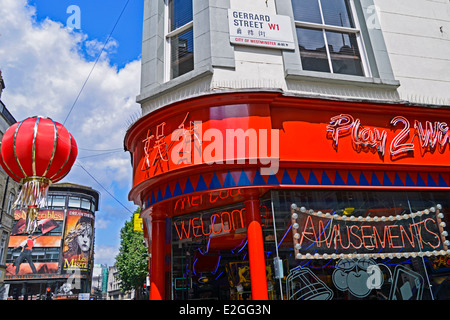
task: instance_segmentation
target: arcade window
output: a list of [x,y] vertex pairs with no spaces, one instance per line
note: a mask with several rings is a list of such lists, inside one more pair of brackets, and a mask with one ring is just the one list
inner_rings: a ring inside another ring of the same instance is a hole
[[350,0],[292,0],[293,13],[294,17],[301,59],[303,70],[362,76],[366,74],[362,50],[362,44],[360,31],[355,20],[352,6]]
[[194,56],[193,33],[193,0],[166,0],[166,15],[167,19],[166,28],[166,62],[166,81],[170,80],[182,75],[194,69]]

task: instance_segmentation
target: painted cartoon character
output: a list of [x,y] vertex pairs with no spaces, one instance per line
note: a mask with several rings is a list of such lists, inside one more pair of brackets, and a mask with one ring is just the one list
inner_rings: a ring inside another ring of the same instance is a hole
[[[333,273],[332,278],[334,284],[336,288],[342,291],[349,291],[354,297],[363,298],[368,296],[374,287],[370,285],[370,278],[373,274],[369,271],[378,265],[371,259],[361,259],[357,260],[351,259],[341,259],[336,263],[336,267]],[[379,286],[383,285],[384,279],[381,273],[377,281]]]

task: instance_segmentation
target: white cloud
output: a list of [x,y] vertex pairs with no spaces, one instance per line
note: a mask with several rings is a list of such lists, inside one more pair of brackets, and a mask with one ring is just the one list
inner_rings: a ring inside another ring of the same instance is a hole
[[[34,18],[35,9],[26,5],[27,0],[1,0],[0,11],[0,66],[7,86],[2,98],[8,108],[18,121],[30,116],[39,115],[47,116],[58,122],[63,123],[94,63],[85,59],[82,48],[87,48],[87,54],[98,54],[103,44],[95,40],[86,41],[87,36],[79,32],[75,32],[59,23],[48,19],[38,24]],[[131,177],[131,170],[128,153],[122,152],[110,153],[104,156],[92,157],[101,153],[84,150],[89,149],[107,150],[123,148],[123,139],[126,129],[127,120],[141,108],[135,103],[135,98],[139,91],[140,61],[132,61],[119,71],[116,66],[111,66],[107,54],[118,49],[119,44],[113,39],[106,47],[105,54],[99,61],[65,125],[74,136],[80,149],[78,158],[86,169],[93,173],[102,184],[111,185],[111,177],[118,184],[130,183]]]
[[94,263],[97,264],[105,264],[109,266],[113,266],[115,262],[115,258],[119,252],[117,248],[113,246],[107,246],[103,245],[101,246],[96,246],[95,251]]
[[111,221],[108,220],[101,217],[96,217],[95,222],[95,228],[98,229],[107,229],[111,222]]
[[[2,95],[2,100],[13,115],[18,121],[37,115],[47,116],[58,122],[63,123],[95,61],[92,55],[98,55],[104,44],[96,40],[87,41],[87,35],[72,30],[57,22],[47,19],[41,22],[35,21],[35,8],[27,5],[27,0],[0,0],[0,65],[7,88]],[[127,193],[131,186],[131,167],[129,154],[123,151],[123,140],[127,127],[127,120],[141,110],[134,100],[139,92],[140,74],[140,60],[132,61],[119,70],[109,62],[108,54],[119,51],[121,45],[112,39],[95,68],[65,125],[75,138],[79,148],[77,163],[82,164],[103,186],[132,211],[134,206],[127,201]],[[104,226],[121,214],[122,221],[129,218],[130,214],[114,200],[79,167],[75,166],[64,180],[90,186],[102,193],[101,199],[106,205],[100,204],[100,211],[114,207],[114,212],[98,212],[102,219],[97,225]],[[96,262],[117,250],[114,246],[109,247],[101,246],[96,238]],[[90,150],[109,150],[95,152]],[[94,156],[102,153],[106,153],[101,156]]]

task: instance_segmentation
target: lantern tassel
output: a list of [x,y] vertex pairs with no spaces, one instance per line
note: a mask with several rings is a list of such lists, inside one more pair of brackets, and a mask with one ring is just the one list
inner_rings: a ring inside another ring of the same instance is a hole
[[23,180],[22,188],[14,204],[14,207],[23,208],[31,206],[35,206],[39,208],[45,207],[47,202],[48,190],[51,183],[49,179],[44,178],[40,177],[28,177]]
[[36,227],[38,214],[39,209],[45,207],[47,203],[47,199],[49,187],[51,183],[49,179],[41,177],[28,177],[22,180],[22,187],[20,192],[18,196],[13,205],[13,208],[23,209],[27,208],[25,232],[30,234],[33,233]]

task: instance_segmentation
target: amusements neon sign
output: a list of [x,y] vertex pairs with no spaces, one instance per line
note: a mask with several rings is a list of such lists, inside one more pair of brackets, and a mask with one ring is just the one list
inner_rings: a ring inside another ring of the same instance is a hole
[[[412,129],[409,120],[402,116],[395,116],[389,123],[393,129],[403,126],[402,130],[397,133],[395,137],[391,140],[388,151],[391,157],[399,157],[415,151],[416,147],[415,138],[418,138],[420,146],[424,151],[433,152],[437,150],[442,153],[448,143],[450,145],[450,133],[448,123],[436,121],[433,123],[427,120],[424,126],[421,121],[415,120]],[[361,119],[354,119],[354,117],[348,114],[341,114],[336,116],[332,117],[327,127],[327,138],[333,140],[333,146],[336,150],[342,137],[350,136],[354,147],[358,151],[365,149],[371,150],[383,156],[385,155],[388,141],[388,131],[377,128],[364,127],[361,123]]]
[[291,208],[292,230],[296,259],[314,259],[371,258],[395,258],[438,255],[445,255],[449,253],[448,246],[450,242],[444,238],[448,233],[443,229],[446,223],[442,221],[443,215],[440,211],[441,205],[413,213],[393,216],[384,216],[362,217],[340,215],[311,210],[293,204]]

